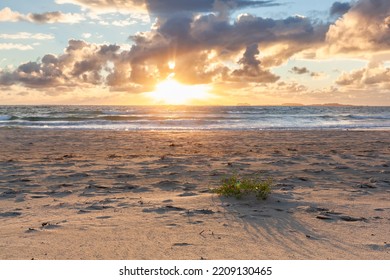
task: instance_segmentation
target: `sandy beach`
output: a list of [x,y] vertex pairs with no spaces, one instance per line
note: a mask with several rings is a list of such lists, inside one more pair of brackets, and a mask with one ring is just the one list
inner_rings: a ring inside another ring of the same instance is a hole
[[[0,259],[195,259],[390,259],[390,131],[184,131],[180,132],[146,131],[106,131],[5,129],[0,129]],[[273,179],[272,193],[266,201],[248,197],[240,199],[221,197],[210,192],[210,188],[219,187],[221,179],[234,173],[245,174],[259,174]]]

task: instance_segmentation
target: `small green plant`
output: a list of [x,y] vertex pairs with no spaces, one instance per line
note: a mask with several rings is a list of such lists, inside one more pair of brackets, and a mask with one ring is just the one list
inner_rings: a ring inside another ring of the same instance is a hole
[[241,176],[234,174],[229,177],[225,178],[221,180],[221,186],[212,190],[212,192],[223,196],[232,197],[239,199],[243,196],[251,193],[255,194],[256,198],[265,200],[268,196],[271,191],[272,179],[262,179],[257,176]]

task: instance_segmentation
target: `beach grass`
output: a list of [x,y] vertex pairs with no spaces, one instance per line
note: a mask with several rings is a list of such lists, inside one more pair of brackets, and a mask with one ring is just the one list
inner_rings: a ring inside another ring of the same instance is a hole
[[230,197],[234,197],[239,199],[247,195],[254,194],[258,200],[265,200],[271,192],[272,182],[271,178],[264,179],[258,176],[246,176],[240,175],[235,173],[221,180],[221,186],[218,187],[211,190],[212,192],[223,196]]

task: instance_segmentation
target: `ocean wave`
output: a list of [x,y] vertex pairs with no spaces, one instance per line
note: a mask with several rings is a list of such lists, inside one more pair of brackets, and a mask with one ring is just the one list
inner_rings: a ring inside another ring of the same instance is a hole
[[297,130],[310,129],[390,129],[390,114],[389,107],[347,107],[343,108],[321,107],[265,107],[203,106],[197,107],[193,106],[183,107],[141,107],[133,106],[127,107],[107,106],[0,106],[0,126],[35,127],[39,128],[88,129],[144,130],[269,130],[286,130],[293,129]]
[[4,115],[0,115],[0,121],[4,121],[11,120],[13,117],[14,116]]
[[360,120],[390,120],[390,115],[357,115],[350,114],[343,116],[346,118]]
[[32,116],[16,117],[16,116],[0,118],[0,120],[9,121],[17,121],[40,122],[45,122],[49,123],[53,122],[64,121],[83,122],[96,120],[97,121],[119,122],[134,121],[174,121],[184,121],[191,120],[195,121],[208,120],[220,120],[224,121],[231,120],[239,120],[244,119],[240,117],[228,116],[195,116],[191,115],[185,116],[173,116],[155,115],[157,116],[149,115],[109,115],[111,116],[103,115],[99,115],[97,116]]

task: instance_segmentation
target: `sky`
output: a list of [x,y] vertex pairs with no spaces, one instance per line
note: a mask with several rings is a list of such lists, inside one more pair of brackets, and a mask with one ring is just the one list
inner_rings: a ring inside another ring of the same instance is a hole
[[253,105],[276,105],[288,103],[313,104],[336,103],[356,105],[390,105],[390,0],[319,1],[303,0],[126,0],[1,0],[0,8],[0,105],[19,104],[37,104],[149,105],[162,104],[224,105],[248,104]]

